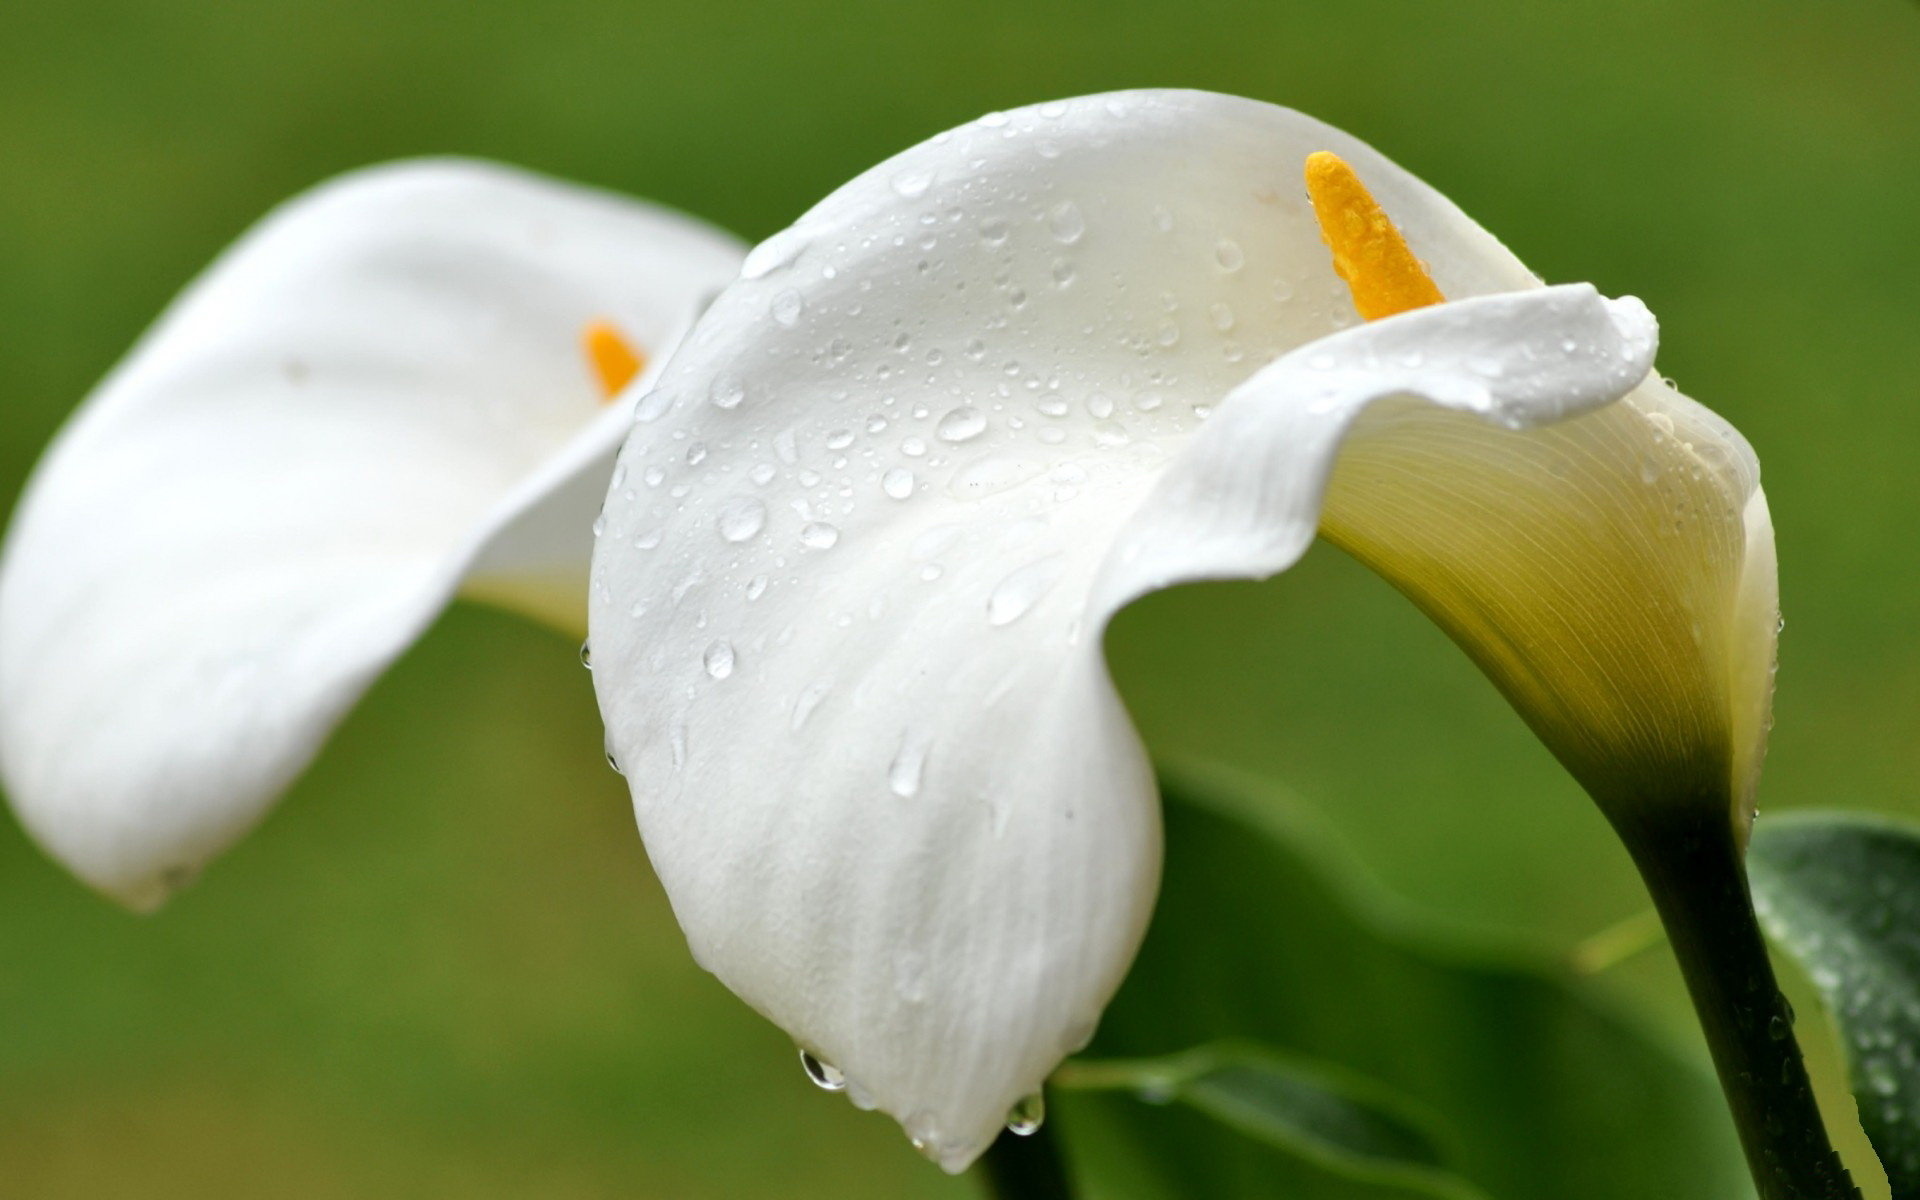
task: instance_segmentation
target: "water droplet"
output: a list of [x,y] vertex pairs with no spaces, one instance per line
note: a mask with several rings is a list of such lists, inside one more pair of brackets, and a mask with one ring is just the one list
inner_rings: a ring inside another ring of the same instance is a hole
[[710,644],[704,653],[702,660],[707,674],[716,681],[724,679],[732,675],[735,665],[735,653],[731,644],[723,639]]
[[593,668],[592,655],[590,642],[582,641],[579,651],[580,664],[590,672]]
[[711,403],[722,409],[731,409],[738,406],[744,398],[746,388],[744,382],[739,376],[728,373],[724,373],[715,377],[709,388],[709,398]]
[[920,789],[929,748],[927,741],[910,732],[904,736],[898,751],[889,766],[887,775],[889,788],[897,797],[908,798],[914,796]]
[[826,445],[831,450],[843,450],[852,444],[855,436],[850,430],[841,429],[830,432],[827,436]]
[[759,244],[748,253],[742,265],[741,278],[747,280],[757,279],[789,265],[807,248],[808,239],[790,228]]
[[805,306],[804,298],[797,290],[787,289],[775,294],[769,306],[769,312],[780,325],[790,328],[797,324]]
[[730,501],[720,509],[716,524],[721,537],[727,542],[738,543],[750,539],[759,533],[764,525],[767,514],[765,506],[760,500],[750,497],[739,497]]
[[662,416],[673,406],[673,396],[657,389],[652,389],[640,398],[636,405],[634,416],[635,423],[650,423]]
[[810,685],[796,698],[790,718],[790,731],[797,733],[802,729],[818,706],[832,690],[833,685],[831,680],[821,680]]
[[803,545],[813,549],[824,550],[832,548],[839,540],[840,532],[836,526],[826,522],[815,521],[807,524],[800,530],[800,539]]
[[1041,1128],[1045,1118],[1044,1098],[1042,1092],[1035,1092],[1021,1099],[1008,1113],[1006,1129],[1017,1136],[1031,1136]]
[[1223,238],[1215,246],[1215,259],[1220,268],[1228,272],[1237,272],[1244,264],[1245,260],[1243,251],[1237,242]]
[[624,772],[620,765],[614,752],[609,745],[605,750],[605,756],[608,766],[615,774],[624,776]]
[[913,494],[915,479],[912,471],[903,467],[894,467],[885,473],[882,480],[882,488],[886,495],[895,500],[906,500]]
[[987,427],[987,419],[979,410],[970,406],[961,406],[950,411],[939,422],[936,433],[943,440],[955,443],[965,442],[983,433]]
[[1007,576],[993,589],[987,604],[987,616],[990,624],[997,627],[1009,624],[1026,614],[1058,580],[1066,565],[1065,555],[1054,554],[1023,566]]
[[1222,333],[1230,331],[1235,326],[1235,316],[1230,306],[1222,302],[1216,302],[1209,307],[1209,315],[1214,328]]
[[1076,204],[1068,199],[1054,206],[1049,215],[1049,226],[1054,239],[1068,245],[1078,242],[1086,230],[1085,218]]
[[902,170],[894,175],[891,180],[891,186],[898,195],[910,199],[923,195],[931,185],[932,179],[928,173],[915,170]]
[[844,1090],[848,1084],[846,1078],[838,1069],[804,1049],[799,1052],[803,1069],[811,1082],[824,1090],[835,1092]]
[[978,229],[982,241],[991,246],[997,246],[1006,242],[1010,233],[1009,223],[1001,218],[989,218],[980,222]]

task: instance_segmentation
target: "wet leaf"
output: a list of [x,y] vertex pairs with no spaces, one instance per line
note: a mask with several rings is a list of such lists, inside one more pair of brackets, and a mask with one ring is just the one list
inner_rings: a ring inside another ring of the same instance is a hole
[[1149,1104],[1182,1103],[1245,1136],[1306,1159],[1334,1173],[1357,1180],[1396,1184],[1421,1194],[1452,1200],[1484,1200],[1485,1194],[1444,1169],[1444,1154],[1435,1118],[1379,1086],[1337,1068],[1290,1059],[1253,1044],[1225,1042],[1149,1060],[1081,1060],[1065,1066],[1053,1080],[1062,1089],[1124,1091]]
[[1851,1083],[1862,1124],[1884,1166],[1895,1200],[1920,1198],[1920,827],[1868,814],[1818,812],[1760,821],[1749,852],[1749,871],[1759,916],[1769,935],[1805,969],[1838,1023],[1850,1063]]
[[1162,895],[1143,951],[1088,1053],[1100,1057],[1145,1059],[1223,1040],[1250,1041],[1290,1062],[1331,1063],[1381,1096],[1404,1097],[1405,1111],[1435,1114],[1419,1124],[1432,1178],[1340,1171],[1294,1138],[1276,1136],[1272,1107],[1251,1116],[1244,1088],[1231,1099],[1149,1106],[1129,1097],[1060,1090],[1061,1126],[1086,1195],[1101,1200],[1168,1200],[1198,1196],[1273,1197],[1288,1200],[1396,1200],[1433,1195],[1433,1179],[1455,1181],[1501,1200],[1615,1200],[1627,1196],[1739,1197],[1752,1194],[1729,1120],[1703,1060],[1687,1062],[1613,1010],[1547,954],[1480,944],[1383,895],[1327,844],[1296,803],[1265,789],[1208,777],[1166,781],[1167,857]]

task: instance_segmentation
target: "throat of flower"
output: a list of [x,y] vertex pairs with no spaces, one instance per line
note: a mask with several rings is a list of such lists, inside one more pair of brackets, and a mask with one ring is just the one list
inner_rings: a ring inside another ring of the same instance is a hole
[[1335,270],[1348,285],[1358,312],[1368,321],[1443,302],[1444,296],[1391,220],[1345,160],[1330,152],[1319,150],[1305,160],[1305,183],[1323,239],[1331,250]]
[[582,347],[601,391],[603,402],[609,402],[645,370],[646,356],[637,349],[610,323],[604,320],[596,320],[587,325],[582,334]]

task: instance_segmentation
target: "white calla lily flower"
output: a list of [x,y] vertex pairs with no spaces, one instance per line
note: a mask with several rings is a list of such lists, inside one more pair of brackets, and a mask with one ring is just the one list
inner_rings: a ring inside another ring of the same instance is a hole
[[487,164],[428,160],[361,170],[291,201],[243,237],[193,284],[81,408],[38,468],[16,512],[0,572],[0,763],[15,810],[43,847],[91,884],[136,908],[148,908],[256,822],[367,687],[462,592],[577,630],[584,625],[589,528],[644,378],[622,390],[650,350],[659,360],[739,266],[740,250],[729,236],[674,212]]
[[[1131,599],[1184,580],[1266,577],[1289,567],[1321,529],[1408,592],[1461,642],[1610,811],[1665,800],[1745,807],[1763,733],[1774,625],[1771,538],[1751,450],[1729,426],[1650,375],[1656,328],[1644,306],[1577,286],[1548,288],[1443,197],[1353,138],[1293,111],[1214,94],[1139,91],[995,114],[935,138],[856,178],[755,252],[642,402],[606,504],[589,595],[596,689],[651,857],[700,962],[842,1076],[857,1102],[885,1109],[946,1169],[967,1165],[1064,1056],[1084,1044],[1137,949],[1155,894],[1161,842],[1154,778],[1100,652],[1106,622]],[[1354,188],[1317,191],[1352,291],[1334,269],[1299,173],[1320,150],[1350,162],[1431,269],[1427,307],[1359,324],[1375,298],[1430,277],[1375,260],[1392,231]]]

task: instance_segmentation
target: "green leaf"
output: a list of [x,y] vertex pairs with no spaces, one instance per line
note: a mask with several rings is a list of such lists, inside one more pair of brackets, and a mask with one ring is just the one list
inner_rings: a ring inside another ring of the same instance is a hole
[[[1713,1200],[1752,1195],[1731,1126],[1702,1058],[1688,1062],[1618,1015],[1549,956],[1478,945],[1383,897],[1332,854],[1295,804],[1265,791],[1192,777],[1165,780],[1167,853],[1162,895],[1143,952],[1106,1016],[1090,1054],[1115,1058],[1155,1057],[1226,1039],[1250,1040],[1294,1060],[1333,1063],[1439,1117],[1434,1166],[1500,1200],[1618,1200],[1622,1197],[1683,1196]],[[1059,1092],[1069,1154],[1089,1196],[1103,1198],[1284,1197],[1288,1200],[1397,1200],[1434,1194],[1430,1185],[1333,1171],[1282,1138],[1246,1136],[1186,1103],[1153,1108],[1126,1098]]]
[[1132,1060],[1081,1060],[1066,1065],[1054,1078],[1055,1087],[1071,1090],[1124,1090],[1151,1104],[1184,1103],[1241,1134],[1300,1156],[1346,1178],[1398,1184],[1444,1200],[1485,1200],[1485,1194],[1442,1168],[1443,1154],[1435,1118],[1390,1092],[1338,1068],[1294,1060],[1248,1043],[1221,1042],[1161,1058]]
[[1920,1196],[1920,827],[1864,814],[1820,813],[1769,819],[1758,824],[1747,860],[1756,906],[1764,928],[1804,968],[1838,1022],[1850,1061],[1851,1081],[1862,1124],[1884,1167],[1895,1198]]

